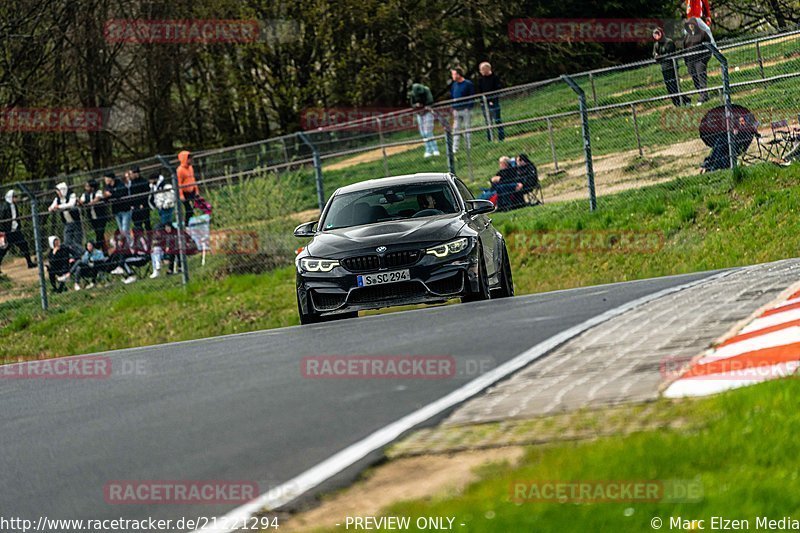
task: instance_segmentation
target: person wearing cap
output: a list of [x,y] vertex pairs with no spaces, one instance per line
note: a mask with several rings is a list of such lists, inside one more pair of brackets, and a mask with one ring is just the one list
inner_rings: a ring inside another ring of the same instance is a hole
[[103,194],[98,183],[95,179],[90,179],[84,185],[84,191],[78,199],[78,204],[85,208],[85,213],[88,213],[89,221],[95,234],[95,238],[94,245],[103,251],[106,252],[105,231],[109,216],[108,209]]
[[55,186],[56,195],[48,210],[52,213],[60,213],[64,226],[64,235],[63,244],[69,248],[81,249],[83,245],[83,235],[82,231],[80,211],[77,200],[77,195],[69,190],[68,186],[64,181]]
[[[652,35],[654,40],[653,57],[660,66],[663,78],[668,94],[675,95],[679,93],[677,78],[677,71],[678,65],[677,61],[672,61],[677,50],[674,41],[665,35],[663,28],[657,27],[653,29]],[[674,106],[689,105],[691,102],[691,98],[687,96],[682,97],[678,96],[673,96],[671,100]]]
[[177,170],[177,178],[180,196],[184,206],[186,222],[193,216],[193,202],[199,192],[192,163],[193,162],[192,155],[189,151],[185,150],[178,153],[178,159],[180,164]]
[[133,209],[132,214],[132,222],[134,229],[151,231],[151,225],[148,201],[150,189],[148,182],[142,177],[139,165],[132,167],[130,171],[131,181],[131,192]]
[[5,233],[5,246],[0,247],[0,264],[9,250],[13,247],[25,258],[28,268],[35,268],[37,264],[32,261],[27,241],[22,233],[19,212],[16,205],[17,199],[15,192],[12,188],[5,195],[4,201],[0,203],[0,233]]
[[415,111],[415,116],[419,131],[424,143],[425,152],[423,157],[427,158],[440,155],[437,143],[434,137],[434,116],[431,107],[434,103],[434,99],[431,91],[429,87],[421,83],[413,83],[408,94],[409,103]]

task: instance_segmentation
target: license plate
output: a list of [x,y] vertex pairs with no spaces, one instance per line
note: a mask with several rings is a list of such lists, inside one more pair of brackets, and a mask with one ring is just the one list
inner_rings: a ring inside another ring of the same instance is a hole
[[357,275],[357,285],[360,287],[371,286],[380,284],[384,284],[410,280],[410,272],[407,268],[406,270],[393,271],[374,274]]

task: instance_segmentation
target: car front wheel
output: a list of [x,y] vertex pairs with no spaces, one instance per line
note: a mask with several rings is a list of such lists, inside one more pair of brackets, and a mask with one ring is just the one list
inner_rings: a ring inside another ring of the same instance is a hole
[[478,269],[478,278],[479,286],[477,292],[468,294],[461,299],[464,303],[469,302],[487,300],[490,298],[490,293],[488,277],[482,252],[479,254]]
[[503,244],[502,253],[502,259],[500,275],[500,286],[496,289],[492,291],[492,298],[502,298],[514,296],[514,287],[508,252],[504,242]]

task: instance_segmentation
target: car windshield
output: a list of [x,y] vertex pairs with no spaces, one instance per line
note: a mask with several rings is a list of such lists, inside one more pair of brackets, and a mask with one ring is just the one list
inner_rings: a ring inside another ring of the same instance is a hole
[[457,212],[456,202],[450,186],[445,182],[417,183],[383,187],[335,195],[322,223],[323,231],[388,221],[435,216],[445,214],[452,214]]

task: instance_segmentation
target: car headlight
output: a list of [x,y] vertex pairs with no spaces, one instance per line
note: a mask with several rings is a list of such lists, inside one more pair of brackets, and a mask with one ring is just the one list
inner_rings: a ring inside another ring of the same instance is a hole
[[300,260],[299,263],[301,270],[309,272],[329,272],[335,267],[339,266],[339,260],[333,260],[314,258],[307,257]]
[[443,258],[449,255],[459,253],[465,250],[469,244],[469,239],[465,237],[434,247],[426,249],[427,254],[433,255],[438,258]]

